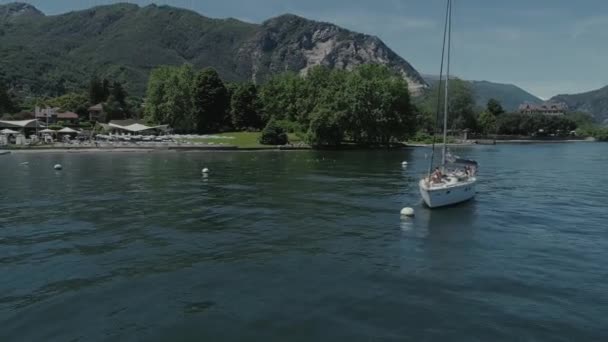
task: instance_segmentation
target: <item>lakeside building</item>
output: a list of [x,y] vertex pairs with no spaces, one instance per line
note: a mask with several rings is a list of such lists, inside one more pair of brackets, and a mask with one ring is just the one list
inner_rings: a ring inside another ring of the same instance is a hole
[[45,108],[41,108],[37,106],[35,108],[34,118],[46,123],[50,124],[54,124],[60,121],[66,122],[70,124],[74,124],[78,123],[79,119],[79,115],[75,113],[71,112],[59,112],[60,108],[51,108],[49,107]]
[[103,104],[99,103],[88,108],[89,116],[89,121],[92,122],[101,122],[105,121],[105,114],[103,106]]
[[522,114],[535,115],[535,114],[539,115],[560,116],[565,115],[565,112],[568,111],[568,106],[564,103],[558,103],[546,102],[541,104],[526,103],[519,105],[519,112]]
[[150,126],[146,125],[143,120],[136,120],[129,119],[125,120],[111,120],[108,124],[98,123],[98,127],[102,130],[107,133],[116,134],[139,135],[160,135],[169,133],[171,130],[168,125],[158,125]]
[[29,120],[0,120],[0,129],[13,129],[17,130],[30,129],[45,128],[46,126],[37,119],[31,119]]

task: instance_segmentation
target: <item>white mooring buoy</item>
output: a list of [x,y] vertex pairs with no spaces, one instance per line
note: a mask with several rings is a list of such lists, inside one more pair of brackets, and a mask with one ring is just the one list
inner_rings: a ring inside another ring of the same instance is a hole
[[413,208],[409,207],[406,207],[401,210],[401,216],[404,217],[413,217],[415,216],[415,212]]
[[408,166],[408,162],[404,161],[403,163],[402,161],[402,167],[407,167]]
[[54,169],[57,170],[62,170],[62,165],[60,164],[56,164],[55,166],[54,164]]
[[210,172],[208,168],[203,168],[201,172],[203,174],[208,174]]

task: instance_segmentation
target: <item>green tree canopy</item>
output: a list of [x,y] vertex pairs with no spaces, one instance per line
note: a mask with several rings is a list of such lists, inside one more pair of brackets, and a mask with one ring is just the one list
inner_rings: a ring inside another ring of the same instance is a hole
[[577,128],[576,122],[564,116],[551,116],[539,114],[535,115],[523,114],[515,113],[517,114],[508,114],[502,115],[497,118],[498,131],[500,134],[515,135],[523,135],[527,136],[532,135],[545,135],[549,134],[566,135]]
[[192,115],[193,108],[192,91],[195,75],[193,68],[189,65],[184,65],[180,67],[175,67],[165,66],[154,69],[151,73],[148,85],[147,96],[145,106],[145,118],[151,122],[167,124],[180,132],[193,132],[195,129],[195,122]]
[[120,82],[116,81],[112,83],[110,94],[122,107],[126,109],[127,105],[126,100],[128,95],[126,91]]
[[230,117],[228,116],[230,100],[228,97],[228,92],[218,73],[213,68],[207,68],[199,72],[194,81],[193,92],[193,111],[197,129],[198,132],[214,132],[230,124]]
[[333,70],[323,67],[312,68],[305,77],[291,73],[274,76],[260,91],[266,119],[286,120],[296,123],[307,130],[307,135],[311,143],[322,145],[336,144],[336,137],[353,140],[358,143],[371,144],[386,143],[402,139],[415,131],[416,121],[412,111],[407,83],[402,77],[393,73],[389,68],[379,65],[362,65],[351,72],[342,70]]
[[95,76],[90,80],[89,87],[89,101],[92,105],[104,102],[108,98],[105,94],[102,82]]
[[498,100],[491,98],[488,102],[486,108],[487,112],[491,113],[492,114],[496,117],[500,115],[505,113],[505,112],[502,106]]
[[497,129],[497,123],[496,116],[491,112],[486,110],[481,113],[478,118],[478,122],[479,130],[483,133],[487,135],[490,134],[495,134]]
[[392,73],[387,67],[378,65],[364,65],[353,70],[348,80],[348,89],[350,105],[348,109],[349,115],[349,132],[355,142],[370,143],[379,143],[386,144],[394,140],[400,140],[415,132],[415,117],[412,112],[407,83],[401,76]]
[[103,107],[106,114],[106,121],[118,120],[122,120],[126,118],[126,112],[122,105],[119,101],[114,95],[110,95],[107,100],[104,104]]
[[56,107],[63,111],[69,111],[74,112],[80,115],[84,115],[87,113],[89,105],[89,99],[87,95],[83,93],[68,93],[68,94],[47,100],[46,104],[52,107]]
[[0,114],[9,113],[11,113],[15,111],[15,107],[11,97],[8,91],[4,85],[4,84],[0,83]]
[[244,83],[238,85],[232,89],[231,104],[231,115],[233,127],[238,130],[243,130],[251,128],[261,128],[262,123],[261,114],[261,105],[258,96],[257,87],[251,83]]
[[264,115],[263,120],[268,122],[272,118],[279,120],[285,120],[296,121],[307,116],[306,108],[303,108],[303,99],[306,93],[304,90],[305,86],[305,80],[297,74],[291,72],[287,72],[273,77],[260,89],[260,97],[264,110]]
[[307,142],[314,146],[337,146],[341,144],[344,139],[345,130],[341,125],[341,119],[339,114],[325,107],[319,106],[312,112],[309,128],[307,134]]
[[466,129],[477,130],[477,124],[474,109],[475,103],[472,90],[469,84],[459,79],[454,79],[450,81],[449,108],[448,127],[455,129]]
[[[477,130],[477,125],[474,108],[475,104],[473,93],[469,84],[459,79],[451,79],[449,82],[449,104],[448,129],[468,129]],[[442,131],[442,127],[444,106],[444,94],[445,80],[444,82],[433,84],[432,86],[418,102],[417,108],[420,112],[418,116],[420,125],[430,131]],[[438,103],[440,115],[439,117],[440,123],[435,122]],[[442,97],[438,101],[438,96]],[[429,127],[434,128],[429,130]]]
[[110,80],[104,78],[101,83],[102,96],[102,100],[105,102],[111,94]]

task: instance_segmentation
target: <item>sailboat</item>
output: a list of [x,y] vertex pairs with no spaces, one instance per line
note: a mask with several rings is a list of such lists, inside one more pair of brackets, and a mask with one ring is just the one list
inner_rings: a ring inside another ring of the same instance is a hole
[[[476,190],[478,163],[472,160],[468,160],[453,156],[447,151],[447,130],[449,110],[450,51],[451,47],[452,17],[452,0],[447,0],[441,64],[439,84],[445,83],[443,114],[443,139],[441,165],[433,169],[436,147],[435,138],[436,134],[433,135],[433,145],[428,174],[420,180],[419,187],[422,199],[428,207],[435,208],[455,205],[475,198]],[[437,121],[439,122],[441,107],[441,87],[440,85],[437,106]],[[444,61],[447,66],[445,82],[443,78]]]

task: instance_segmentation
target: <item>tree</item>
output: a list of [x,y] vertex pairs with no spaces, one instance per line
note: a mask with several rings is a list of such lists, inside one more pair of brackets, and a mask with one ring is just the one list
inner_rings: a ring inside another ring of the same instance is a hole
[[8,91],[2,83],[0,83],[0,114],[6,113],[10,113],[15,111],[15,107],[13,103],[12,99]]
[[498,116],[497,120],[498,132],[501,134],[516,135],[545,135],[549,134],[566,135],[577,128],[577,124],[570,118],[558,116],[535,115],[531,115],[515,113]]
[[477,125],[474,108],[475,103],[472,89],[468,83],[459,79],[450,79],[449,108],[448,127],[459,130],[466,129],[477,130]]
[[232,124],[236,130],[244,130],[250,128],[261,128],[261,119],[260,114],[261,110],[256,86],[251,83],[244,83],[239,85],[233,89],[233,93],[231,99],[231,111]]
[[478,120],[478,124],[480,129],[483,133],[487,135],[496,133],[497,128],[497,124],[496,117],[492,112],[488,111],[483,111],[479,116]]
[[269,122],[272,119],[281,120],[298,121],[306,116],[305,110],[301,108],[306,91],[304,91],[305,81],[301,76],[291,72],[287,72],[272,77],[261,89],[259,94],[261,102],[263,106],[263,121]]
[[215,132],[230,124],[230,119],[228,115],[229,103],[228,92],[217,72],[211,68],[205,68],[195,77],[193,88],[193,112],[196,123],[197,132]]
[[[472,90],[469,84],[459,79],[451,79],[449,83],[449,106],[448,129],[471,129],[475,130],[477,125],[474,108],[475,104]],[[445,80],[440,83],[438,82],[432,85],[431,87],[419,101],[417,107],[420,112],[419,117],[419,125],[430,132],[438,132],[443,130],[444,96]],[[439,111],[439,122],[437,122],[437,111]]]
[[189,65],[184,65],[180,67],[165,66],[154,69],[150,75],[145,106],[145,116],[147,120],[157,123],[165,124],[169,125],[179,132],[193,132],[196,128],[196,123],[193,118],[193,110],[192,91],[195,75],[193,68]]
[[103,85],[99,79],[95,76],[90,80],[89,89],[89,102],[93,105],[104,102],[107,98],[104,91]]
[[489,100],[487,104],[487,108],[486,108],[488,112],[494,115],[494,117],[497,117],[505,112],[502,106],[498,100],[492,98],[492,99]]
[[263,130],[260,137],[260,143],[264,145],[285,145],[288,141],[288,137],[286,133],[283,128],[276,124],[275,120],[270,120],[266,126]]
[[110,95],[124,108],[126,108],[126,102],[127,94],[123,87],[121,83],[114,81],[112,85]]
[[131,118],[138,119],[144,118],[143,98],[133,96],[129,96],[126,100],[126,107],[128,111],[127,115]]
[[104,110],[106,114],[106,120],[108,121],[117,120],[121,120],[125,119],[125,110],[122,106],[118,99],[113,96],[115,95],[110,95],[107,100],[103,106]]
[[110,89],[110,82],[109,80],[104,78],[102,82],[101,88],[102,90],[102,102],[105,102],[111,94]]
[[74,112],[80,115],[86,115],[89,105],[89,100],[85,93],[69,93],[62,96],[57,97],[46,101],[49,106],[53,107],[57,107],[64,111],[69,111]]
[[340,124],[340,115],[335,112],[323,107],[319,107],[312,113],[309,128],[307,134],[307,139],[310,144],[314,146],[339,146],[344,139],[344,130]]
[[394,74],[387,67],[378,65],[364,65],[355,69],[348,78],[347,89],[349,105],[347,111],[350,113],[347,124],[349,132],[354,141],[370,144],[380,143],[387,144],[393,141],[401,140],[414,133],[416,120],[413,114],[407,83],[401,76]]

